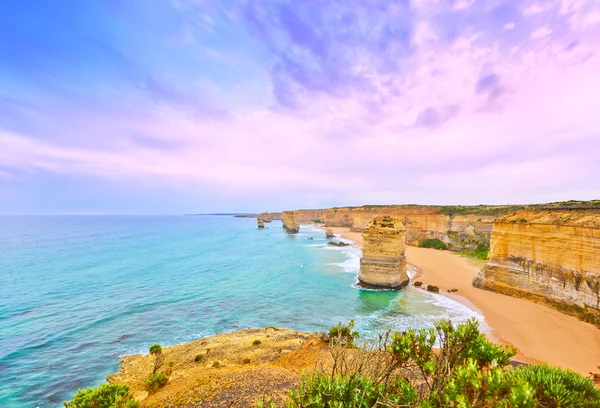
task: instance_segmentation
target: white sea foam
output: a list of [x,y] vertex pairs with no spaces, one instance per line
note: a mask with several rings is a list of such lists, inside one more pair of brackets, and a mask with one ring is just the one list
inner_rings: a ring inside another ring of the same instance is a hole
[[454,322],[464,322],[472,318],[474,318],[481,322],[484,322],[484,316],[464,305],[456,301],[445,296],[424,291],[420,292],[427,295],[432,299],[427,302],[444,309],[445,314],[439,318],[449,319]]

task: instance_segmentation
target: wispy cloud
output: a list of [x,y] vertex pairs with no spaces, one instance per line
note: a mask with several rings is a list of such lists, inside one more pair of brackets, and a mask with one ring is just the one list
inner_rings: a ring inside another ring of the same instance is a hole
[[[263,197],[264,208],[280,194],[290,195],[289,206],[304,206],[303,197],[312,197],[309,205],[376,202],[450,202],[461,203],[533,201],[568,198],[591,198],[598,190],[600,140],[596,109],[600,101],[599,12],[594,1],[523,2],[511,0],[493,2],[471,1],[279,2],[243,1],[233,3],[177,1],[170,4],[129,3],[114,11],[105,3],[84,3],[49,20],[22,6],[5,10],[14,22],[7,24],[5,41],[0,40],[0,180],[33,180],[47,174],[130,184],[133,192],[139,182],[157,186],[178,186],[182,195],[202,189],[230,189],[221,200],[254,195]],[[46,25],[21,24],[28,19]]]

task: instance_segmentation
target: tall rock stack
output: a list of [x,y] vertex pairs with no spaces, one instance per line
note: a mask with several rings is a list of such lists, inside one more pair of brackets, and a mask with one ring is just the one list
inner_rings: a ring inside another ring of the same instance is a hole
[[379,216],[372,220],[365,229],[363,236],[363,256],[360,262],[359,285],[366,288],[379,289],[392,289],[397,290],[407,285],[409,280],[406,270],[406,259],[405,255],[406,239],[406,229],[400,221],[387,216]]
[[299,231],[299,222],[297,217],[294,211],[284,211],[282,215],[283,228],[286,229],[287,232],[291,234],[300,232]]
[[265,228],[263,220],[261,217],[257,217],[257,225],[258,223],[257,227],[260,228]]
[[488,264],[480,272],[473,282],[474,286],[543,303],[600,326],[600,209],[580,210],[549,210],[524,210],[499,218],[494,222]]

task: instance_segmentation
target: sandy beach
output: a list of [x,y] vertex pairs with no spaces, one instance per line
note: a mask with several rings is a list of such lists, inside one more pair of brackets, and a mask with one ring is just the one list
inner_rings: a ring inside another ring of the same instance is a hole
[[[519,359],[531,362],[545,362],[549,365],[572,369],[584,375],[600,371],[600,330],[594,326],[544,306],[528,301],[474,288],[471,282],[478,272],[482,264],[451,252],[407,246],[406,252],[407,262],[423,271],[417,280],[440,287],[441,294],[462,303],[484,315],[485,320],[491,331],[490,336],[493,340],[514,345],[519,351]],[[362,245],[362,234],[350,232],[348,228],[331,228],[335,233],[353,241],[358,245]],[[454,287],[459,291],[451,294],[445,291]]]

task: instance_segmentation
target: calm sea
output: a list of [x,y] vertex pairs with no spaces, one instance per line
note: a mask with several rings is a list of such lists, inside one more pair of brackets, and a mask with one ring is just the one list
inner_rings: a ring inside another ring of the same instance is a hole
[[0,216],[0,386],[0,407],[57,407],[79,389],[100,384],[108,374],[118,371],[118,360],[121,355],[146,352],[150,344],[172,345],[219,333],[252,327],[277,326],[312,332],[325,329],[338,322],[354,319],[364,338],[390,328],[425,327],[441,317],[462,321],[476,315],[465,307],[446,298],[410,288],[398,293],[361,290],[355,287],[361,250],[353,247],[327,248],[324,233],[316,227],[303,226],[298,235],[287,235],[277,220],[262,230],[256,229],[256,220],[221,216]]

